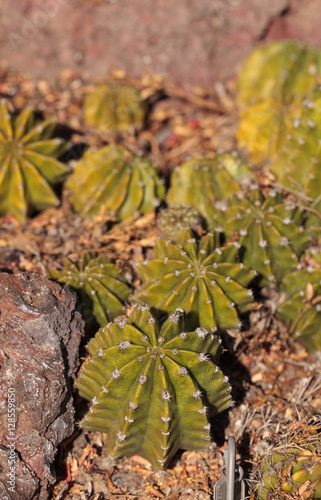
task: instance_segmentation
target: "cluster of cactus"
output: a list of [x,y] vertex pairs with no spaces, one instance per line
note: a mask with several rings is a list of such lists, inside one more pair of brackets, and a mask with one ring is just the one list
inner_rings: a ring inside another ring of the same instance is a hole
[[212,335],[204,328],[198,328],[194,331],[186,331],[183,310],[177,310],[160,326],[157,320],[146,307],[136,306],[126,321],[111,323],[99,330],[94,339],[90,341],[88,348],[91,358],[84,364],[76,383],[81,396],[91,401],[90,410],[80,423],[84,429],[108,432],[108,438],[106,444],[108,455],[114,459],[138,454],[150,461],[155,470],[164,470],[178,448],[186,449],[205,450],[211,442],[209,417],[229,407],[231,401],[229,381],[215,363],[219,355],[220,345],[218,337]]
[[88,329],[94,326],[94,321],[102,326],[115,317],[124,313],[124,302],[128,298],[130,290],[124,278],[119,272],[117,266],[113,263],[109,257],[103,256],[95,258],[93,254],[88,252],[83,254],[79,261],[74,262],[69,259],[65,261],[63,270],[52,270],[49,275],[50,278],[61,283],[70,285],[78,294],[83,307],[83,315]]
[[219,200],[223,200],[227,197],[241,190],[239,181],[243,176],[252,175],[246,164],[246,162],[236,155],[225,153],[220,153],[213,158],[200,158],[192,159],[184,163],[175,169],[171,178],[171,186],[167,195],[167,201],[171,207],[177,207],[180,205],[189,205],[194,207],[204,218],[210,226],[211,224],[215,202]]
[[160,238],[156,242],[152,259],[138,264],[136,270],[142,280],[142,284],[135,294],[133,299],[140,303],[150,305],[155,312],[168,313],[173,313],[177,307],[182,307],[186,312],[193,328],[199,325],[214,333],[218,330],[237,329],[240,325],[238,313],[247,311],[251,308],[252,296],[252,291],[246,288],[255,276],[255,272],[238,262],[238,247],[232,244],[221,247],[217,235],[209,234],[198,241],[191,230],[182,230],[179,243]]
[[280,287],[280,304],[278,308],[276,316],[287,324],[290,332],[296,338],[301,340],[304,344],[308,351],[312,352],[316,350],[321,350],[321,255],[319,251],[310,251],[303,256],[303,260],[307,261],[306,267],[289,274],[285,277]]
[[84,117],[87,123],[102,132],[119,133],[127,132],[141,127],[146,113],[146,106],[140,95],[138,90],[134,86],[122,83],[108,83],[110,84],[100,85],[87,95],[84,102]]
[[[257,472],[260,480],[256,489],[259,500],[266,500],[274,498],[301,499],[309,500],[321,498],[321,455],[320,442],[321,424],[317,417],[311,417],[297,423],[295,427],[295,431],[291,431],[280,440],[279,437],[277,446],[271,446],[269,452],[264,452],[264,457]],[[276,441],[279,436],[275,436]]]
[[66,150],[66,142],[58,138],[50,138],[56,126],[56,122],[53,118],[36,125],[33,109],[29,108],[24,109],[18,116],[10,115],[6,101],[2,100],[0,106],[0,216],[9,213],[22,222],[33,212],[53,207],[58,204],[58,199],[52,187],[63,180],[68,170],[66,166],[56,159]]
[[71,202],[75,211],[85,215],[92,215],[101,214],[115,216],[117,220],[122,220],[128,217],[144,214],[154,211],[164,196],[164,185],[158,175],[156,167],[149,161],[142,157],[132,155],[119,146],[104,146],[102,149],[88,149],[83,158],[77,162],[75,169],[67,181],[66,186],[71,195]]

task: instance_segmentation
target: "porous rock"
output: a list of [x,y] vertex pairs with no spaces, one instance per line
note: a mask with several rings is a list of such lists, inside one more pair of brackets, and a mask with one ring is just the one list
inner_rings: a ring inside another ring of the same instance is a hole
[[79,345],[84,325],[76,304],[76,295],[67,287],[63,288],[59,285],[35,274],[25,273],[9,274],[0,272],[0,497],[11,499],[37,499],[42,500],[48,498],[48,489],[55,479],[52,466],[58,444],[73,432],[74,426],[74,413],[72,393],[72,386],[79,359]]

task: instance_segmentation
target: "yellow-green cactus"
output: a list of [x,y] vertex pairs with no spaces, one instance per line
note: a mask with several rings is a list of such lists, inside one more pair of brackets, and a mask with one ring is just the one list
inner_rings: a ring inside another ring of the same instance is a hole
[[56,281],[70,285],[79,294],[83,308],[83,313],[87,326],[91,328],[94,318],[99,325],[103,325],[108,321],[124,313],[124,301],[129,297],[129,289],[124,277],[119,271],[116,265],[106,256],[102,256],[95,258],[93,254],[89,253],[84,253],[78,262],[74,262],[69,259],[65,260],[64,269],[60,271],[56,270],[52,270],[49,275],[50,278]]
[[169,316],[162,326],[146,307],[136,306],[126,322],[111,323],[99,330],[94,339],[90,341],[88,348],[92,358],[85,363],[76,382],[80,395],[92,402],[89,412],[81,421],[82,428],[107,433],[106,447],[108,455],[115,459],[138,454],[150,461],[155,470],[164,470],[177,450],[182,449],[205,450],[211,442],[209,417],[229,407],[231,402],[230,387],[228,380],[216,364],[220,351],[220,345],[218,337],[211,335],[202,326],[193,331],[186,331],[183,311],[179,310]]
[[67,181],[66,186],[70,192],[72,205],[75,211],[85,215],[91,215],[102,214],[115,216],[117,220],[122,220],[128,217],[134,217],[154,211],[164,196],[164,185],[158,175],[156,167],[148,160],[139,156],[134,156],[119,146],[106,146],[97,150],[89,149],[81,160],[77,163],[74,171]]
[[244,160],[237,156],[230,154],[224,153],[218,155],[213,159],[205,158],[193,159],[186,162],[174,170],[171,180],[171,186],[167,196],[168,204],[173,207],[177,207],[180,205],[189,205],[195,208],[206,220],[210,225],[215,202],[219,200],[223,200],[227,197],[241,190],[240,185],[236,179],[244,175],[244,172],[251,172],[246,167]]
[[136,269],[143,283],[134,296],[134,300],[150,306],[156,311],[169,313],[180,307],[184,309],[188,315],[190,323],[194,328],[200,324],[213,332],[230,328],[235,330],[240,324],[238,314],[247,311],[251,308],[252,296],[252,291],[246,288],[256,274],[241,263],[237,263],[238,257],[238,250],[233,244],[221,247],[212,233],[197,241],[192,231],[184,229],[181,233],[180,243],[175,243],[168,240],[158,239],[155,245],[154,254],[150,261],[139,263]]
[[118,133],[127,132],[141,127],[146,113],[146,106],[140,95],[139,91],[134,87],[130,85],[121,83],[109,83],[111,84],[100,85],[87,95],[84,102],[84,117],[88,124],[103,132]]
[[202,218],[195,208],[188,206],[179,206],[174,208],[169,207],[169,208],[161,210],[157,218],[157,225],[161,235],[161,237],[175,241],[180,240],[180,233],[182,230],[189,229],[198,230],[196,229],[202,225]]
[[33,212],[42,210],[56,206],[60,202],[53,190],[52,186],[62,181],[68,172],[67,166],[55,159],[66,150],[66,142],[58,138],[50,139],[57,122],[53,119],[49,119],[37,125],[35,123],[34,111],[30,108],[25,109],[16,117],[10,114],[6,103],[3,99],[0,104],[0,215],[11,214],[23,223],[27,216]]

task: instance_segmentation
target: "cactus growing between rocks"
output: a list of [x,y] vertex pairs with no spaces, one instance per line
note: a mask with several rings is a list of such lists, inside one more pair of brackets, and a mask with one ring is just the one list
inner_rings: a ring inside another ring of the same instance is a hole
[[84,429],[107,432],[106,446],[108,455],[114,459],[138,454],[150,461],[155,470],[164,470],[173,456],[178,449],[204,450],[211,444],[209,417],[229,407],[231,400],[229,382],[215,363],[219,355],[220,347],[219,339],[200,327],[193,331],[185,331],[183,310],[179,310],[169,316],[161,327],[147,307],[136,306],[126,322],[110,323],[99,331],[89,344],[88,349],[91,356],[82,369],[76,383],[81,396],[92,401],[89,413],[82,419],[81,424]]
[[310,417],[295,424],[295,431],[291,431],[291,425],[287,436],[281,438],[277,446],[271,445],[269,449],[264,451],[264,457],[257,471],[260,481],[256,489],[259,500],[266,500],[274,498],[287,499],[299,499],[309,500],[321,498],[321,469],[320,436],[321,427],[320,422],[317,417]]
[[29,108],[24,109],[17,117],[10,115],[6,102],[2,100],[0,104],[0,189],[1,193],[0,202],[0,216],[9,213],[23,223],[28,215],[34,211],[43,210],[58,205],[58,199],[53,190],[52,186],[62,181],[67,173],[67,167],[56,159],[66,150],[65,141],[57,138],[50,139],[53,131],[56,126],[56,120],[49,119],[35,126],[35,118],[33,110]]
[[314,252],[305,256],[309,263],[305,269],[298,270],[285,276],[280,288],[280,304],[276,316],[287,324],[292,335],[304,344],[308,351],[313,352],[316,350],[321,350],[321,254],[318,252]]
[[132,155],[119,146],[106,146],[97,150],[89,149],[81,160],[77,163],[74,171],[67,181],[66,186],[70,191],[72,205],[75,211],[85,215],[91,215],[102,214],[115,216],[118,221],[131,216],[136,216],[154,211],[159,204],[164,195],[164,186],[158,175],[156,167],[145,158]]
[[121,83],[108,83],[110,84],[100,85],[87,95],[84,102],[84,116],[87,123],[102,132],[121,133],[136,129],[141,127],[146,113],[146,106],[140,95],[139,91],[134,87],[130,85]]
[[206,220],[210,225],[212,217],[214,204],[216,200],[223,200],[229,196],[241,190],[240,186],[236,179],[239,171],[243,176],[245,163],[240,157],[225,153],[227,154],[219,154],[213,159],[209,158],[201,159],[191,159],[175,169],[172,175],[170,188],[167,197],[168,204],[172,207],[177,207],[180,205],[188,205],[194,207]]
[[309,238],[303,227],[296,224],[300,219],[300,213],[293,201],[285,199],[281,192],[271,189],[265,197],[257,188],[251,190],[247,198],[244,194],[230,198],[225,205],[221,207],[217,214],[216,223],[223,227],[226,235],[231,239],[237,231],[239,236],[238,242],[241,248],[242,260],[244,264],[256,270],[261,276],[261,284],[269,284],[279,282],[287,272],[295,269],[299,262],[298,258],[308,244]]
[[129,288],[124,278],[119,272],[117,266],[113,263],[109,257],[103,256],[95,258],[93,254],[89,253],[84,253],[78,262],[74,262],[69,259],[65,260],[65,266],[63,270],[51,270],[49,277],[53,280],[70,285],[78,294],[81,300],[83,307],[83,314],[86,321],[87,327],[91,328],[94,317],[99,325],[103,325],[108,321],[119,315],[124,313],[124,302],[127,298],[129,294]]
[[237,248],[232,244],[221,248],[217,238],[210,233],[198,242],[191,230],[183,230],[181,234],[180,243],[175,243],[168,240],[158,239],[155,245],[154,254],[151,260],[147,262],[139,263],[136,269],[143,283],[134,296],[134,300],[152,307],[155,311],[173,313],[177,307],[183,308],[189,316],[189,321],[193,328],[200,324],[212,332],[229,328],[234,329],[238,328],[240,322],[238,314],[247,311],[251,308],[252,292],[246,288],[256,273],[237,261]]

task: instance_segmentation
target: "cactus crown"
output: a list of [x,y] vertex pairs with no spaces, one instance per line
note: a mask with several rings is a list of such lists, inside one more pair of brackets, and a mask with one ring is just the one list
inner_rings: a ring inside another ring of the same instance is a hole
[[51,271],[49,277],[61,283],[65,283],[71,286],[79,295],[82,301],[84,308],[83,313],[88,327],[92,325],[93,315],[99,325],[103,325],[111,319],[123,313],[124,309],[124,302],[127,298],[129,294],[129,288],[126,283],[124,277],[120,274],[116,265],[112,263],[111,259],[105,256],[101,256],[96,259],[92,253],[85,253],[78,262],[74,262],[69,259],[65,260],[64,270],[59,271],[55,270]]
[[145,116],[146,108],[144,101],[141,99],[139,91],[131,85],[110,83],[105,85],[99,85],[90,93],[86,97],[84,103],[84,116],[86,121],[89,125],[93,126],[102,132],[121,133],[136,129],[141,127]]
[[165,469],[170,460],[178,449],[205,450],[211,442],[209,416],[228,408],[231,400],[228,380],[215,364],[219,353],[219,338],[209,334],[205,328],[198,328],[192,332],[186,332],[183,310],[177,310],[160,326],[147,307],[136,306],[126,322],[110,323],[99,331],[87,346],[92,357],[83,367],[76,384],[82,396],[92,401],[91,409],[81,422],[84,429],[108,432],[107,453],[115,459],[138,454],[148,459],[156,470]]
[[1,194],[0,203],[0,216],[9,213],[16,217],[21,222],[25,221],[27,214],[33,211],[46,209],[58,205],[58,200],[51,186],[62,181],[67,172],[67,166],[55,159],[63,153],[66,147],[65,142],[59,138],[49,139],[56,125],[55,120],[49,119],[38,125],[35,125],[34,111],[30,108],[26,108],[16,117],[10,115],[6,103],[3,99],[0,103],[0,190]]
[[151,212],[157,207],[164,195],[164,186],[157,173],[156,167],[143,157],[133,156],[120,147],[114,146],[106,146],[97,150],[88,150],[83,157],[77,164],[73,173],[65,184],[71,193],[71,199],[74,210],[84,215],[107,214],[115,216],[119,221],[128,217]]
[[193,232],[189,230],[182,230],[180,244],[161,239],[157,239],[153,257],[149,262],[139,263],[136,269],[143,282],[133,299],[143,304],[147,304],[159,311],[166,312],[174,312],[176,308],[181,307],[189,314],[191,325],[195,327],[200,324],[214,333],[217,329],[239,328],[238,312],[244,312],[250,309],[252,298],[251,290],[245,288],[255,276],[255,272],[242,264],[237,263],[237,249],[233,244],[222,247],[218,244],[218,237],[209,234],[197,242]]
[[224,207],[220,207],[220,212],[216,215],[217,221],[224,228],[226,235],[230,238],[238,231],[243,263],[253,268],[261,274],[263,284],[269,284],[280,281],[287,272],[296,268],[298,264],[298,257],[310,241],[306,232],[293,221],[300,218],[300,214],[295,204],[291,200],[287,201],[281,193],[271,189],[265,197],[258,189],[252,189],[248,196],[241,195],[230,198]]
[[161,234],[163,238],[171,240],[176,241],[180,239],[180,231],[187,229],[191,229],[196,230],[201,224],[202,218],[195,208],[188,206],[179,206],[174,208],[169,207],[169,208],[161,210],[157,218],[157,225]]

